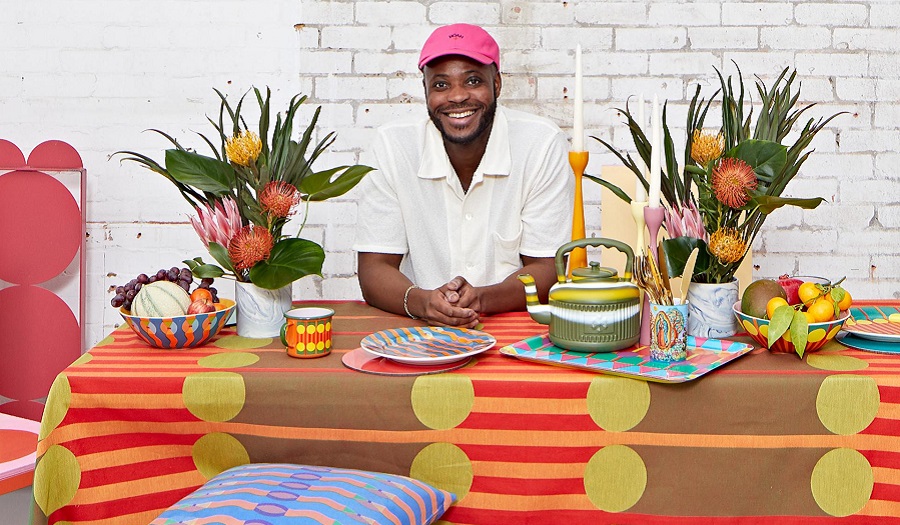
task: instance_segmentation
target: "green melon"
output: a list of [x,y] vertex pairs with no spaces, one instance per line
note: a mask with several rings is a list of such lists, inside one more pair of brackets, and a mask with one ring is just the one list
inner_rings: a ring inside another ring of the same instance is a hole
[[741,304],[741,311],[745,314],[759,318],[766,318],[766,306],[769,300],[775,297],[787,298],[784,288],[776,281],[769,279],[760,279],[749,284],[743,294]]
[[144,285],[136,295],[133,301],[131,310],[133,315],[141,317],[168,317],[184,315],[191,301],[189,295],[177,284],[166,281],[157,281],[152,283]]

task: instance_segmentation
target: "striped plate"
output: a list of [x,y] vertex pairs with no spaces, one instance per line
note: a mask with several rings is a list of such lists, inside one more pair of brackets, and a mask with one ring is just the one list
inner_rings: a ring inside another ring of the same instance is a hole
[[900,342],[900,308],[889,306],[863,306],[850,308],[851,316],[843,326],[843,330],[855,336],[882,342]]
[[496,342],[493,337],[482,331],[451,327],[408,327],[378,331],[363,338],[360,344],[363,349],[375,355],[407,364],[432,365],[457,361],[485,351],[492,347]]

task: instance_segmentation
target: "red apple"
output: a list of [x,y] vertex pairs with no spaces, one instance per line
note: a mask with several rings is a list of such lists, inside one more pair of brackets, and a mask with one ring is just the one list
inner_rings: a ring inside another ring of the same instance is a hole
[[788,305],[793,305],[800,304],[800,300],[798,291],[800,286],[803,282],[802,280],[790,277],[786,274],[782,274],[777,280],[784,290],[787,296]]
[[207,313],[215,311],[215,307],[212,302],[205,298],[200,298],[190,303],[186,313],[189,315],[194,314]]

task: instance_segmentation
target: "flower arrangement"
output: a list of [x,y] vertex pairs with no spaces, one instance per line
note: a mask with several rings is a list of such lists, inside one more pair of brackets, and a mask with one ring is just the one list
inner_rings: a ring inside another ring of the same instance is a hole
[[[780,196],[812,151],[805,151],[818,132],[840,113],[816,120],[809,119],[792,144],[784,145],[785,140],[801,117],[813,104],[796,108],[800,93],[792,90],[797,71],[783,70],[770,90],[759,78],[756,83],[761,105],[755,123],[751,124],[753,107],[745,117],[743,80],[738,68],[739,91],[735,92],[730,75],[727,80],[716,69],[721,87],[709,100],[702,98],[699,84],[688,108],[685,143],[681,169],[673,140],[666,122],[666,106],[662,110],[663,160],[661,164],[660,191],[666,205],[665,226],[670,238],[664,241],[667,262],[671,275],[680,275],[688,256],[696,246],[700,249],[692,282],[722,283],[731,281],[738,267],[745,257],[765,220],[772,211],[788,204],[811,210],[825,200],[821,198],[788,198]],[[635,121],[627,105],[623,110],[637,151],[646,166],[650,166],[651,144],[639,123]],[[650,185],[642,170],[630,155],[621,153],[609,143],[592,136],[616,155],[637,177],[646,188]],[[721,95],[722,126],[714,132],[703,127],[711,104],[717,95]],[[598,177],[584,176],[608,188],[628,203],[632,200],[620,188]]]
[[[234,108],[220,91],[215,90],[221,100],[217,122],[209,119],[218,134],[219,146],[201,134],[214,156],[206,156],[184,148],[176,139],[159,130],[153,130],[168,139],[175,148],[166,150],[164,166],[142,154],[129,151],[119,151],[125,158],[164,176],[176,186],[184,199],[194,207],[197,216],[190,219],[195,230],[218,265],[204,262],[200,257],[184,261],[195,276],[216,278],[224,275],[268,289],[278,289],[307,275],[320,274],[325,255],[323,248],[315,242],[298,237],[307,219],[309,202],[324,200],[344,194],[356,185],[372,168],[360,165],[340,166],[317,172],[312,171],[312,164],[336,139],[331,131],[307,153],[321,107],[317,109],[299,140],[292,139],[294,121],[298,109],[307,97],[294,95],[283,118],[278,112],[270,135],[270,89],[264,94],[253,88],[260,112],[257,131],[250,130],[241,114],[244,96]],[[303,222],[296,236],[284,236],[283,229],[301,203],[305,203]]]

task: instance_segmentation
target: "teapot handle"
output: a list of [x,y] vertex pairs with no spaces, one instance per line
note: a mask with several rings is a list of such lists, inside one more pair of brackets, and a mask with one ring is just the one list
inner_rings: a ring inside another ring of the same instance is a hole
[[583,248],[589,246],[595,247],[600,246],[617,249],[626,255],[625,273],[622,277],[623,280],[630,281],[632,276],[634,253],[630,246],[620,241],[606,238],[583,238],[575,240],[563,245],[559,248],[555,257],[555,263],[557,274],[558,282],[562,283],[566,282],[566,267],[565,255],[577,248]]

